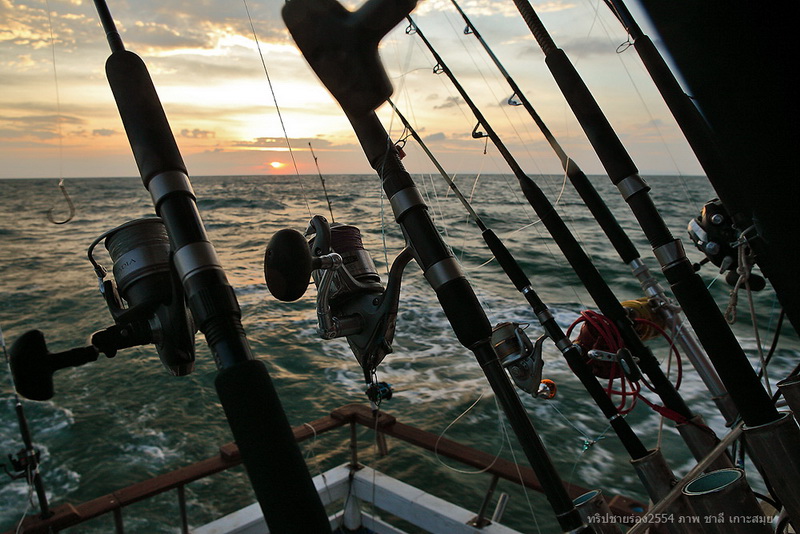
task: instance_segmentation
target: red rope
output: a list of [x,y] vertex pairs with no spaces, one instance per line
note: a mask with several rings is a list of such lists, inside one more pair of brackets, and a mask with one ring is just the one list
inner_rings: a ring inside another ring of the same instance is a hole
[[[589,364],[597,377],[606,377],[608,381],[605,390],[609,397],[616,396],[620,397],[617,410],[624,415],[632,411],[640,398],[649,407],[661,415],[679,423],[686,422],[685,417],[670,409],[651,402],[641,394],[641,384],[628,379],[616,362],[600,362],[589,360]],[[569,337],[576,326],[583,325],[575,342],[586,351],[594,349],[615,353],[625,346],[622,336],[615,324],[605,316],[590,310],[584,310],[566,331]],[[670,355],[675,354],[677,375],[675,389],[679,388],[682,381],[683,370],[681,357],[674,341],[661,326],[647,319],[635,318],[635,322],[640,323],[656,330],[669,343]],[[640,381],[651,391],[656,392],[643,375]],[[619,386],[615,388],[615,382],[619,378]]]

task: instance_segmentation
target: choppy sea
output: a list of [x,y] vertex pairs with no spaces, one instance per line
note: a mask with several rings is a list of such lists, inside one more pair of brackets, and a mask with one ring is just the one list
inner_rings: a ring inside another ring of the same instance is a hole
[[[51,505],[88,500],[149,477],[216,454],[219,446],[232,439],[212,384],[216,370],[202,336],[198,336],[196,371],[179,379],[167,374],[152,347],[125,349],[115,357],[55,373],[55,397],[47,402],[22,401],[36,446],[42,453],[41,472]],[[344,340],[323,341],[315,335],[315,288],[295,303],[279,302],[268,293],[263,276],[263,251],[272,234],[285,226],[304,230],[312,214],[329,214],[316,176],[229,176],[192,178],[201,214],[241,306],[244,325],[254,353],[266,363],[293,426],[321,417],[342,404],[365,401],[361,371]],[[48,223],[48,209],[59,220],[67,211],[55,180],[0,180],[0,325],[8,346],[27,330],[41,329],[52,352],[84,345],[91,333],[113,323],[86,255],[88,245],[102,233],[132,219],[153,214],[152,201],[138,179],[67,179],[64,183],[76,207],[75,219],[61,226]],[[411,264],[404,275],[394,350],[379,368],[378,377],[392,384],[395,394],[382,407],[405,422],[522,462],[520,450],[505,443],[502,419],[489,388],[471,353],[459,345],[420,270]],[[545,345],[545,376],[558,382],[559,395],[549,402],[520,394],[564,480],[646,500],[621,445],[553,347]],[[486,224],[502,237],[565,329],[591,301],[509,176],[460,176],[457,180]],[[440,178],[415,176],[442,233],[464,266],[491,321],[530,323],[528,334],[535,339],[541,330],[527,305],[492,260],[476,228]],[[404,243],[374,175],[326,176],[335,220],[356,225],[382,274]],[[382,459],[366,444],[361,460],[476,511],[489,482],[485,477],[457,471],[449,462],[390,441],[393,453]],[[640,297],[640,288],[570,187],[562,188],[563,176],[536,177],[621,300]],[[702,259],[686,238],[686,224],[714,194],[703,177],[648,176],[659,209],[694,261]],[[187,486],[189,524],[198,526],[255,500],[241,468]],[[649,448],[660,443],[674,470],[682,474],[694,464],[673,427],[641,403],[627,418]],[[504,522],[526,533],[559,531],[546,500],[540,494],[519,492],[501,482],[499,490],[512,492]],[[174,493],[124,511],[126,533],[177,533],[178,515]],[[25,513],[35,513],[26,482],[0,475],[0,530],[13,529]],[[0,380],[0,458],[22,448],[10,375],[3,365]],[[312,474],[346,460],[346,434],[338,432],[303,445]],[[592,178],[651,268],[659,273],[647,243],[624,202],[605,178]],[[687,363],[680,392],[719,434],[725,424],[699,378]],[[786,325],[769,373],[773,383],[788,374],[800,354],[798,341]],[[779,308],[769,288],[754,296],[761,343],[768,346],[773,337]],[[757,367],[756,338],[746,303],[740,303],[734,331]],[[701,272],[722,309],[727,305],[730,290],[708,265]],[[111,517],[96,520],[72,532],[111,532]],[[668,345],[656,341],[651,347],[665,360]]]

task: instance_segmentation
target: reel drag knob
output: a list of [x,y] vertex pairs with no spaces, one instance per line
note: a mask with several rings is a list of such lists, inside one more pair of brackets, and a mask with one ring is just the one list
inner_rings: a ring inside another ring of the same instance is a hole
[[303,296],[309,284],[312,270],[312,258],[306,238],[298,231],[288,228],[279,231],[273,235],[265,251],[264,264],[264,271],[266,283],[272,295],[279,300],[289,302],[297,300]]

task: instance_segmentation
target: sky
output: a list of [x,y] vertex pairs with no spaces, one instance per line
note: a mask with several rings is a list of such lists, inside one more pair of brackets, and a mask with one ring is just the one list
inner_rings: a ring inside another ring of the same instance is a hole
[[[317,167],[309,149],[311,143],[322,174],[372,173],[341,109],[306,64],[279,16],[285,0],[109,0],[109,7],[127,49],[141,56],[149,69],[190,175],[317,174]],[[92,1],[83,0],[0,0],[0,178],[50,178],[138,176],[137,170],[103,70],[109,49]],[[532,4],[559,47],[563,48],[591,90],[643,174],[700,174],[700,168],[632,48],[617,52],[628,36],[601,0],[535,0]],[[434,60],[418,37],[406,34],[404,22],[382,40],[379,51],[394,88],[393,99],[448,173],[506,173],[510,172],[491,144],[470,135],[477,122],[445,76],[433,74]],[[463,34],[464,23],[449,0],[421,0],[411,15],[528,174],[561,173],[559,161],[523,108],[506,105],[511,90],[473,36]],[[602,168],[544,64],[544,56],[511,0],[461,0],[460,5],[566,151],[589,174],[602,174]],[[432,172],[435,166],[409,141],[405,163],[410,172]],[[403,131],[386,104],[377,112],[394,139]],[[355,11],[362,2],[342,2]]]

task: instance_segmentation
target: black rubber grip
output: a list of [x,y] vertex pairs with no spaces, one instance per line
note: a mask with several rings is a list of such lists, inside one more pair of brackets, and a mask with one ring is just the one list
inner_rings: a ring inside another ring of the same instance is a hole
[[215,380],[215,385],[244,464],[269,528],[273,534],[317,533],[324,534],[331,532],[327,516],[316,491],[279,399],[263,362],[256,360],[248,360],[220,371]]
[[460,343],[471,350],[478,343],[491,338],[492,328],[469,282],[464,278],[457,278],[436,289],[438,299]]
[[779,415],[775,407],[753,368],[702,280],[688,264],[679,264],[663,271],[674,294],[680,303],[684,313],[692,325],[703,325],[704,328],[695,328],[698,337],[747,426],[757,426],[777,420]]
[[106,61],[106,73],[142,178],[146,187],[151,178],[161,172],[176,170],[186,173],[185,167],[154,86],[144,63],[136,54],[125,50],[112,53]]

